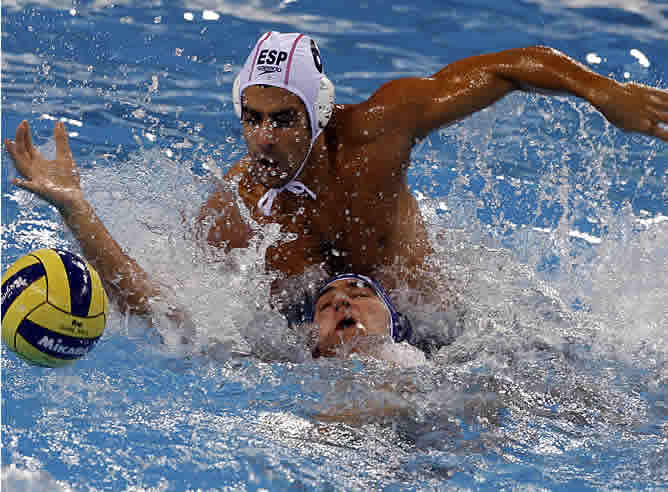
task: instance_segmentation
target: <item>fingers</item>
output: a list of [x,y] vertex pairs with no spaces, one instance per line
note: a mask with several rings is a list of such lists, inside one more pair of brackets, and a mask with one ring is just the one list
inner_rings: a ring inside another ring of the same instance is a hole
[[668,140],[668,90],[651,87],[636,83],[630,85],[638,96],[643,96],[645,100],[643,106],[644,106],[645,116],[641,125],[637,127],[635,131],[657,137],[663,140]]
[[22,123],[24,129],[25,137],[25,150],[30,157],[34,157],[37,152],[33,144],[29,123],[25,120]]
[[8,151],[14,160],[15,160],[25,154],[29,158],[33,158],[38,152],[33,145],[29,125],[25,119],[18,125],[14,143],[7,140],[4,141]]
[[67,133],[65,126],[63,122],[58,122],[55,126],[53,131],[54,139],[56,143],[56,158],[60,160],[63,159],[71,159],[72,155],[71,150],[69,145],[69,141]]
[[15,159],[15,153],[16,151],[15,144],[8,139],[5,139],[4,142],[6,148],[12,159]]
[[668,140],[668,111],[650,107],[648,108],[649,118],[649,128],[648,132],[649,134],[660,138],[664,140]]
[[667,95],[664,100],[662,100],[656,97],[652,96],[650,99],[653,105],[661,110],[665,110],[664,111],[668,110],[668,95]]
[[35,183],[31,181],[18,178],[16,178],[12,180],[13,184],[21,188],[32,192],[38,194],[39,192],[39,188]]
[[24,128],[27,123],[24,119],[18,126],[17,129],[15,139],[14,152],[13,156],[17,156],[21,153],[25,153],[25,133]]
[[655,122],[659,125],[668,123],[668,91],[664,91],[663,98],[658,97],[655,95],[650,97],[650,101],[649,110],[652,115]]
[[36,152],[33,143],[30,130],[30,126],[26,120],[23,120],[17,128],[16,139],[16,145],[17,153],[21,154],[21,153],[25,154],[29,157],[32,158]]
[[668,90],[655,88],[651,92],[650,98],[656,103],[663,106],[668,106]]
[[22,158],[25,153],[25,141],[23,127],[23,122],[17,127],[17,131],[15,139],[13,142],[8,139],[5,139],[4,142],[6,148],[16,166],[20,165],[23,160]]
[[[7,149],[14,160],[24,155],[30,159],[35,159],[41,155],[33,143],[29,124],[25,119],[18,125],[14,143],[7,139],[4,142]],[[72,155],[66,128],[64,122],[57,122],[54,128],[53,133],[56,144],[56,155],[57,159],[71,159]]]

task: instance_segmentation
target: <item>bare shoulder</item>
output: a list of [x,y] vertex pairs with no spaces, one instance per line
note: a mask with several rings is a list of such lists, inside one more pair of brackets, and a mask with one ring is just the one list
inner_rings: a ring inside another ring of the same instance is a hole
[[412,146],[415,135],[417,135],[425,105],[430,101],[435,91],[435,81],[428,77],[408,77],[395,79],[387,82],[380,86],[369,98],[359,103],[343,106],[340,112],[340,120],[345,130],[344,134],[350,139],[364,143],[388,136],[394,139],[404,139]]

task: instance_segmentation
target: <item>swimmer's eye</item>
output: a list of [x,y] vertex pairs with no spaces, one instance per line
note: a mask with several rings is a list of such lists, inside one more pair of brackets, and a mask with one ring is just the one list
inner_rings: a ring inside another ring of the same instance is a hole
[[321,312],[325,310],[330,307],[332,306],[331,302],[328,302],[324,304],[319,307],[318,311]]
[[[294,126],[297,120],[297,113],[293,110],[288,110],[270,114],[271,127],[280,128],[288,128]],[[261,125],[263,121],[263,118],[261,113],[248,109],[243,109],[242,122],[255,126]]]
[[260,114],[254,111],[249,110],[245,108],[242,115],[242,122],[257,126],[261,123],[262,119]]
[[290,110],[273,115],[272,119],[276,126],[282,128],[286,128],[290,127],[294,125],[297,119],[295,111]]

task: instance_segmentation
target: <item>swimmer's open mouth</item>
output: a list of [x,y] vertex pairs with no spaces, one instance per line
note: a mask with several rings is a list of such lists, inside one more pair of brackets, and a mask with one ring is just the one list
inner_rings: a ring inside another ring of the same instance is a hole
[[[353,327],[357,327],[360,332],[366,332],[366,329],[362,323],[358,321],[351,317],[346,317],[337,323],[335,328],[337,332],[343,332],[346,328]],[[324,355],[331,356],[335,354],[334,348],[338,345],[336,343],[332,346],[327,345],[323,352],[321,348],[320,344],[316,344],[312,351],[312,356],[314,359],[320,357]],[[343,338],[343,333],[339,333],[338,336]]]
[[343,330],[346,328],[357,325],[358,323],[355,319],[350,317],[346,317],[339,322],[336,327],[336,330]]

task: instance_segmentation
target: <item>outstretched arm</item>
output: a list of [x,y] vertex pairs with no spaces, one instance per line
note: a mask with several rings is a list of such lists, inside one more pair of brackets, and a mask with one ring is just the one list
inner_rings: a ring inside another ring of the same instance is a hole
[[432,131],[461,119],[494,103],[512,91],[532,88],[576,95],[590,102],[612,123],[626,131],[642,133],[668,141],[668,91],[634,83],[620,83],[596,73],[558,51],[544,47],[530,47],[471,57],[454,62],[430,77],[397,79],[384,85],[358,109],[364,112],[365,128],[371,135],[380,135],[392,128],[407,137],[422,138]]
[[93,208],[85,199],[80,186],[79,172],[72,156],[64,123],[58,122],[53,130],[56,144],[56,159],[52,161],[46,160],[33,145],[29,124],[24,120],[18,127],[15,142],[5,139],[5,145],[17,169],[24,179],[15,179],[12,183],[34,193],[56,207],[80,244],[84,255],[99,273],[110,296],[117,301],[121,309],[138,314],[146,314],[150,312],[149,299],[159,295],[159,287],[152,282],[147,274],[134,260],[124,253],[97,216]]

